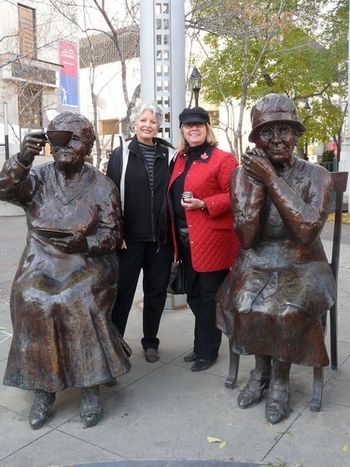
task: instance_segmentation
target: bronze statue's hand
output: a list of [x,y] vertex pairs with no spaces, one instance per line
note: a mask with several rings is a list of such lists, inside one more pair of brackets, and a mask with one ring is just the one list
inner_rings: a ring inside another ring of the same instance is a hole
[[69,254],[80,253],[84,253],[88,252],[88,246],[86,238],[81,233],[77,233],[72,236],[60,238],[52,238],[51,243],[57,248],[63,252]]
[[275,170],[272,165],[269,159],[263,150],[259,148],[254,148],[246,152],[242,157],[242,164],[248,175],[257,181],[264,184],[264,185],[268,184],[272,176],[275,175]]
[[40,133],[39,131],[34,133],[29,133],[25,136],[21,145],[20,153],[17,157],[19,161],[24,164],[28,165],[32,163],[35,156],[36,156],[40,153],[46,142],[46,137],[44,132]]

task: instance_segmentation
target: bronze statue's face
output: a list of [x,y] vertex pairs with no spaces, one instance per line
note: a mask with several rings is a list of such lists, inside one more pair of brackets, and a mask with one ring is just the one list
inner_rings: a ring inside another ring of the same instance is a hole
[[82,166],[86,157],[89,153],[93,142],[91,135],[91,129],[85,121],[75,118],[68,118],[56,121],[54,120],[50,125],[48,131],[48,137],[50,141],[52,150],[52,154],[57,166],[61,168],[73,170]]
[[256,144],[257,148],[262,148],[273,164],[283,164],[291,160],[292,154],[297,141],[297,129],[291,125],[283,123],[276,123],[270,124],[270,123],[263,126],[257,135]]

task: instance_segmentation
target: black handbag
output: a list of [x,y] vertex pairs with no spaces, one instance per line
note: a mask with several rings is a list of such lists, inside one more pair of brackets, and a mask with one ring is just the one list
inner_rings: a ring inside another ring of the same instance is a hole
[[174,262],[172,263],[170,276],[169,283],[167,288],[167,292],[171,294],[177,295],[182,294],[186,294],[185,286],[184,267],[182,262],[178,262]]

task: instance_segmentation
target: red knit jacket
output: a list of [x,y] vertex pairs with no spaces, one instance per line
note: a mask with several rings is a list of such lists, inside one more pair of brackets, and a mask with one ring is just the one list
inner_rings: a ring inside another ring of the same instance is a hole
[[[214,147],[210,155],[204,153],[199,160],[194,161],[185,177],[184,190],[192,192],[194,197],[203,200],[207,207],[206,212],[200,209],[192,210],[185,210],[186,219],[189,232],[192,266],[198,272],[211,272],[231,268],[240,248],[239,241],[233,229],[233,218],[230,207],[230,179],[232,173],[238,165],[234,155]],[[183,150],[176,157],[168,187],[168,200],[169,198],[169,191],[176,178],[184,172],[187,155]],[[174,220],[172,215],[172,231],[176,258],[178,258],[178,250],[176,241]]]

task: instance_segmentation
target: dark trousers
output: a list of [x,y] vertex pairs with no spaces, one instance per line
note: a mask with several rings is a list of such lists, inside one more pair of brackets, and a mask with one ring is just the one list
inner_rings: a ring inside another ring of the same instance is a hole
[[164,307],[167,295],[167,288],[169,280],[171,265],[173,257],[173,249],[171,244],[159,246],[156,242],[128,242],[127,249],[119,251],[120,265],[119,281],[117,298],[112,311],[112,320],[122,335],[124,335],[128,317],[131,309],[141,269],[143,270],[143,291],[144,295],[143,306],[143,332],[144,336],[141,341],[144,349],[151,347],[158,349],[159,341],[157,337],[161,317]]
[[216,328],[216,294],[218,289],[222,283],[228,272],[228,269],[211,272],[196,272],[192,266],[189,249],[180,244],[180,256],[184,263],[185,279],[185,283],[188,303],[195,317],[194,342],[193,350],[199,358],[203,359],[214,360],[218,357],[218,353],[221,341],[221,331]]

